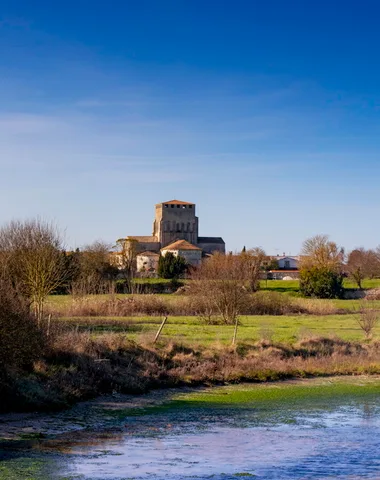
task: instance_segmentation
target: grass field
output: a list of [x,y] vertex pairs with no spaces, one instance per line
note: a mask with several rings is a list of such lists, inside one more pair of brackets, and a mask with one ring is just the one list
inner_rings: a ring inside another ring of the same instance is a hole
[[[274,291],[291,293],[292,292],[299,292],[299,280],[267,280],[269,281],[262,280],[260,283],[261,289]],[[363,289],[380,288],[380,279],[364,279],[362,284]],[[349,279],[345,279],[343,284],[345,288],[350,289],[356,289],[357,285]]]
[[[262,339],[278,342],[293,343],[305,338],[316,336],[336,336],[345,340],[364,340],[364,335],[357,323],[358,315],[350,315],[304,316],[245,316],[241,317],[237,340],[247,342],[255,342]],[[142,343],[151,342],[162,320],[160,317],[109,317],[105,318],[79,317],[75,318],[64,318],[59,321],[77,326],[82,331],[88,331],[95,335],[111,332],[125,333],[127,338]],[[234,326],[216,325],[206,325],[196,317],[169,317],[161,335],[162,339],[175,341],[186,345],[208,345],[216,343],[230,344],[233,334]],[[378,325],[374,333],[375,338],[380,338],[380,325]]]
[[[292,378],[333,375],[380,374],[380,323],[373,331],[368,341],[358,324],[360,300],[324,300],[308,299],[277,292],[278,282],[272,282],[272,292],[260,292],[247,299],[246,312],[252,315],[240,315],[236,344],[232,345],[234,326],[210,324],[196,314],[202,296],[145,294],[135,295],[50,296],[46,306],[46,342],[32,368],[20,374],[17,369],[1,393],[0,411],[27,410],[33,411],[64,407],[80,400],[114,392],[129,393],[141,393],[153,388],[195,385],[274,381]],[[157,343],[152,342],[165,315],[169,316]],[[380,312],[380,301],[366,301],[366,305],[374,307]],[[290,288],[296,289],[297,285],[293,283]]]
[[[358,324],[359,312],[364,300],[309,300],[295,297],[292,301],[307,306],[308,302],[312,302],[311,310],[305,310],[314,314],[282,315],[277,316],[263,315],[241,316],[238,332],[238,340],[244,342],[255,342],[262,339],[287,343],[295,343],[301,339],[313,336],[335,336],[348,341],[364,340],[364,335]],[[142,343],[151,342],[162,320],[161,316],[147,316],[140,312],[132,316],[124,317],[103,315],[89,316],[94,313],[74,313],[70,308],[70,303],[78,301],[70,295],[49,297],[48,306],[61,317],[57,322],[78,326],[79,331],[89,331],[93,336],[112,332],[124,333],[127,338]],[[181,312],[173,308],[162,333],[162,339],[189,345],[206,346],[212,344],[228,345],[232,340],[234,326],[208,325],[196,316],[178,316]],[[298,296],[299,281],[272,281],[262,282],[261,289]],[[153,298],[158,299],[168,305],[181,301],[183,296],[164,294],[155,294]],[[78,300],[95,304],[110,300],[111,295],[91,295]],[[380,280],[367,280],[364,284],[364,288],[373,288],[380,285]],[[380,310],[380,300],[365,302],[368,306]],[[380,338],[380,323],[374,331],[374,338]],[[132,297],[125,294],[117,294],[115,298],[124,299]],[[146,295],[134,295],[134,298],[147,299]],[[352,283],[346,281],[346,288],[353,287]]]

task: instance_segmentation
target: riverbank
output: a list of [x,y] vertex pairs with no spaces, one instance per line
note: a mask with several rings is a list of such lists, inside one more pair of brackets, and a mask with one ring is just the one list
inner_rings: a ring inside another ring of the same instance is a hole
[[335,399],[342,397],[380,397],[380,375],[366,375],[348,376],[339,376],[295,379],[255,384],[245,383],[221,386],[201,387],[182,387],[153,390],[147,393],[139,395],[117,394],[105,395],[79,403],[69,409],[58,412],[42,413],[12,413],[0,414],[0,443],[2,447],[10,449],[27,448],[45,449],[56,448],[64,449],[67,445],[82,444],[94,439],[94,435],[103,436],[108,432],[120,430],[121,422],[123,429],[130,431],[132,425],[125,424],[125,419],[140,416],[161,414],[167,412],[187,412],[191,409],[206,408],[225,408],[232,409],[252,405],[257,409],[264,407],[271,410],[280,403],[282,408],[288,404],[294,405],[298,402],[311,401],[315,404],[320,400],[324,401],[329,398]]
[[176,343],[163,341],[155,346],[136,343],[126,339],[125,335],[109,333],[95,336],[85,333],[70,331],[59,335],[51,343],[50,348],[40,360],[34,363],[32,372],[9,372],[1,386],[1,411],[44,411],[67,408],[74,403],[106,394],[143,393],[153,389],[183,386],[216,385],[245,382],[264,382],[296,378],[345,375],[380,374],[380,343],[375,341],[365,343],[344,341],[338,338],[312,337],[306,338],[291,345],[262,340],[254,343],[241,343],[232,348],[217,344],[205,347],[191,347]]

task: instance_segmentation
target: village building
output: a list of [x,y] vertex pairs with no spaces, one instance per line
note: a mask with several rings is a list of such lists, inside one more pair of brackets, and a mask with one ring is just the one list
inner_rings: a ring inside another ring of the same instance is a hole
[[277,262],[277,268],[271,270],[265,273],[265,279],[282,280],[291,280],[299,278],[299,266],[300,256],[287,256],[285,255],[281,256],[277,255],[275,256],[270,256],[270,260]]
[[298,270],[299,266],[299,256],[287,256],[283,255],[285,256],[277,256],[271,258],[275,260],[276,260],[278,265],[278,269],[281,270]]
[[155,252],[150,251],[146,251],[141,253],[136,256],[136,265],[137,271],[142,272],[153,272],[157,270],[158,262],[159,258],[159,254]]
[[[114,253],[115,261],[119,266],[123,264],[122,256],[136,257],[137,271],[151,271],[157,268],[159,253],[164,254],[171,250],[174,254],[183,256],[192,266],[200,265],[201,257],[216,252],[225,253],[225,241],[220,237],[199,237],[199,220],[196,214],[196,204],[178,200],[172,200],[155,205],[155,217],[153,223],[152,236],[139,236],[131,235],[118,240],[117,243],[123,253],[119,252]],[[183,241],[180,245],[177,241]]]
[[189,265],[195,266],[199,266],[201,262],[202,256],[202,249],[190,243],[185,240],[179,240],[161,249],[161,253],[164,257],[169,251],[175,256],[180,256],[184,258]]

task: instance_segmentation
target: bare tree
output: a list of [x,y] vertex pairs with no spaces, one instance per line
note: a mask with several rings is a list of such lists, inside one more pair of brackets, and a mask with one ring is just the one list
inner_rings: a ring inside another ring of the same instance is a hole
[[11,282],[1,279],[0,282],[0,340],[0,390],[2,383],[5,379],[7,367],[16,368],[30,367],[33,361],[37,359],[41,355],[45,343],[44,336],[30,312],[30,302],[16,291]]
[[366,339],[371,339],[372,335],[374,329],[377,325],[379,321],[379,312],[376,310],[368,308],[363,308],[358,319],[357,317],[357,322],[359,326],[365,334]]
[[259,283],[261,274],[264,268],[265,260],[266,262],[267,257],[263,249],[259,247],[256,247],[244,252],[240,254],[241,260],[240,258],[242,269],[242,276],[245,277],[251,292],[255,292],[259,287]]
[[55,225],[37,218],[31,220],[11,222],[0,229],[0,243],[2,274],[12,280],[15,286],[30,298],[34,310],[38,325],[40,325],[43,317],[44,304],[48,295],[66,282],[68,274],[63,248],[63,242],[61,234]]
[[349,253],[347,264],[347,271],[352,280],[356,282],[359,289],[363,288],[362,287],[362,281],[366,278],[374,278],[380,274],[380,259],[377,254],[374,250],[366,250],[363,248],[358,248]]
[[356,249],[351,252],[348,257],[347,264],[347,271],[352,280],[356,283],[359,289],[363,288],[362,287],[362,282],[366,276],[365,266],[366,260],[366,253],[364,249],[360,248],[361,249]]
[[368,276],[368,278],[372,279],[378,277],[380,277],[380,246],[375,249],[376,250],[372,249],[367,250],[366,267],[366,272]]
[[344,249],[340,247],[334,242],[330,241],[328,235],[317,235],[304,241],[301,251],[302,258],[301,261],[301,266],[312,266],[322,268],[328,268],[333,271],[341,271],[344,258]]
[[190,287],[190,293],[200,299],[204,313],[207,313],[208,317],[215,316],[219,317],[224,324],[234,325],[233,345],[236,342],[237,330],[239,322],[239,317],[246,309],[250,302],[250,293],[251,288],[256,288],[260,272],[258,266],[262,253],[258,251],[252,251],[255,252],[247,256],[247,252],[237,255],[225,255],[217,253],[203,262],[200,268],[196,269],[192,274],[192,281]]
[[118,254],[120,257],[120,263],[121,269],[125,276],[127,280],[131,281],[133,278],[136,271],[136,259],[138,252],[138,240],[131,238],[126,239],[120,239],[116,242],[119,249]]
[[79,274],[72,286],[73,292],[78,294],[107,293],[111,291],[118,272],[116,267],[111,265],[110,254],[112,246],[104,241],[98,240],[91,244],[84,246],[79,255]]

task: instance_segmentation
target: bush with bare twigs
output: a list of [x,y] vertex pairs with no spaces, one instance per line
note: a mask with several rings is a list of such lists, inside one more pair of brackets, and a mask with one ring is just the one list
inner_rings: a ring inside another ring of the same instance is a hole
[[366,339],[370,339],[372,337],[373,331],[379,322],[380,316],[379,312],[376,310],[368,308],[362,308],[359,317],[357,318],[357,322],[359,326],[364,333]]
[[28,379],[17,383],[14,392],[2,391],[0,409],[44,409],[68,406],[72,402],[111,392],[137,393],[156,387],[247,381],[266,381],[297,377],[340,374],[380,373],[380,346],[375,342],[368,343],[348,342],[336,338],[316,337],[310,336],[293,345],[271,342],[270,335],[258,342],[240,344],[228,347],[218,344],[205,347],[185,346],[177,342],[161,340],[154,346],[151,339],[143,346],[128,340],[124,334],[108,333],[96,336],[74,329],[54,331],[50,339],[50,347],[42,357],[34,362],[34,373],[28,374]]
[[37,324],[35,317],[30,314],[29,302],[15,291],[9,283],[0,280],[0,409],[12,408],[14,404],[14,398],[17,397],[17,390],[16,383],[18,378],[29,375],[33,370],[33,363],[43,355],[46,345],[44,336]]
[[220,318],[223,323],[228,324],[233,324],[237,322],[237,318],[246,310],[250,300],[250,296],[247,287],[248,275],[245,262],[243,255],[228,255],[216,254],[202,263],[200,268],[193,272],[192,281],[190,287],[190,295],[201,297],[208,311],[214,311]]
[[37,325],[36,320],[29,312],[29,302],[15,291],[8,283],[0,282],[0,363],[3,368],[17,368],[26,369],[30,368],[32,364],[42,353],[44,349],[44,337]]
[[38,324],[42,323],[45,303],[48,296],[67,281],[69,273],[63,247],[62,238],[60,233],[55,225],[37,218],[24,221],[12,221],[0,229],[0,258],[1,274],[3,278],[13,283],[26,296],[30,299]]
[[343,277],[342,273],[343,269],[344,250],[334,242],[330,241],[326,235],[317,235],[304,241],[301,252],[302,256],[300,264],[300,290],[303,295],[307,297],[326,298],[342,298],[344,293],[343,284]]
[[[120,297],[116,295],[110,295],[106,297],[101,297],[96,295],[67,297],[67,301],[62,304],[51,303],[46,311],[54,316],[77,317],[97,317],[116,316],[120,317],[145,316],[161,316],[165,315],[178,316],[196,316],[201,319],[207,324],[225,324],[226,320],[221,314],[218,306],[212,298],[204,291],[193,286],[189,294],[172,297],[168,296],[164,297],[153,294],[135,295],[127,297]],[[240,293],[244,302],[239,303],[239,315],[285,315],[302,314],[325,315],[343,313],[349,310],[340,311],[332,301],[311,299],[294,298],[275,292],[260,291],[253,294],[248,293],[242,285]],[[227,294],[224,301],[229,301]]]

